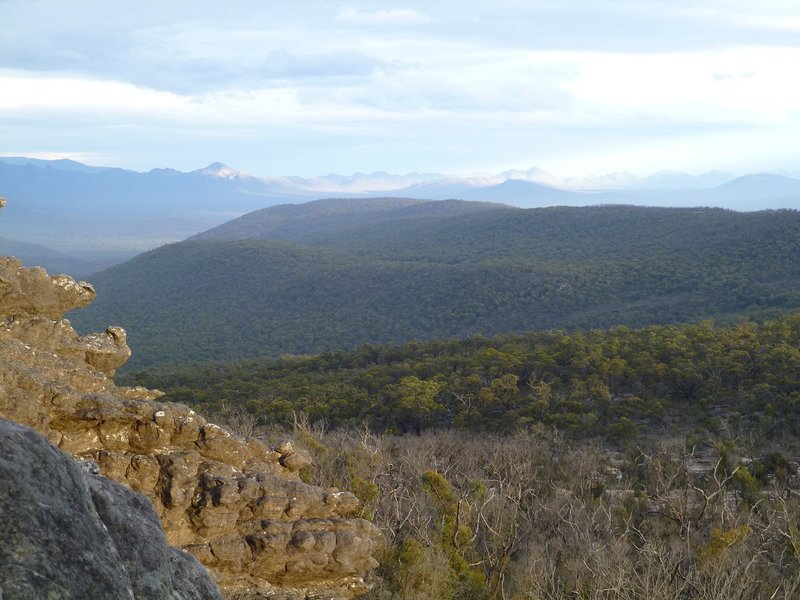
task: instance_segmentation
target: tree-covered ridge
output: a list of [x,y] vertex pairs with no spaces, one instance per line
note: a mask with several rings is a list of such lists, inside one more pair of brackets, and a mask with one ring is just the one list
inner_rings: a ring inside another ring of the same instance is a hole
[[326,199],[299,204],[283,204],[254,211],[198,234],[190,238],[210,240],[273,239],[304,243],[336,239],[356,231],[384,227],[388,224],[404,221],[417,224],[427,219],[445,216],[452,217],[464,214],[481,213],[490,210],[514,210],[507,205],[484,202],[469,202],[458,200],[437,201],[390,197]]
[[364,343],[401,343],[412,339],[457,338],[559,328],[567,329],[682,322],[744,314],[761,318],[800,307],[800,212],[770,211],[748,214],[712,209],[653,209],[630,207],[466,210],[463,203],[425,203],[402,206],[401,210],[425,208],[426,216],[355,227],[343,233],[339,212],[326,230],[324,219],[299,243],[295,240],[192,240],[159,248],[91,278],[100,295],[94,305],[69,317],[82,330],[95,330],[113,322],[127,328],[134,354],[130,367],[229,360],[354,348]]
[[[523,209],[488,203],[456,201],[423,202],[403,199],[380,198],[367,200],[325,200],[299,205],[276,206],[254,212],[198,235],[193,239],[277,239],[315,246],[335,248],[387,259],[420,260],[451,263],[534,257],[540,260],[630,258],[648,258],[653,254],[680,254],[688,249],[698,252],[727,252],[733,245],[739,258],[754,257],[769,252],[775,240],[796,237],[800,223],[797,211],[783,210],[742,213],[716,208],[649,208],[625,205]],[[781,248],[786,251],[799,249],[795,246]]]
[[599,435],[621,440],[635,437],[638,432],[661,432],[675,425],[685,431],[696,428],[757,430],[769,435],[800,434],[800,312],[761,324],[746,322],[721,328],[709,323],[631,329],[624,327],[580,333],[553,332],[455,341],[414,342],[399,346],[363,346],[356,351],[202,366],[174,370],[160,369],[136,374],[130,381],[166,390],[168,399],[201,406],[205,411],[237,406],[267,423],[289,424],[299,412],[335,427],[366,424],[378,431],[416,432],[430,427],[505,432],[540,424],[577,436]]

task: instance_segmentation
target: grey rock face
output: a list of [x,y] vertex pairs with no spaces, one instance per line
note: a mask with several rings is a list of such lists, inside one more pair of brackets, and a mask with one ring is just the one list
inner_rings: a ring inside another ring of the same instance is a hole
[[44,438],[27,428],[0,420],[0,529],[4,533],[0,548],[0,585],[4,597],[24,599],[134,598],[129,579],[121,564],[120,558],[102,522],[97,518],[83,474],[72,459],[49,444]]
[[170,568],[172,573],[174,600],[208,600],[220,598],[220,593],[215,583],[209,576],[207,571],[197,559],[185,552],[170,546],[169,551]]
[[60,600],[104,599],[115,600],[221,600],[221,596],[210,576],[192,557],[169,547],[151,503],[145,497],[78,464],[31,429],[5,420],[0,421],[0,597],[17,600],[37,599]]

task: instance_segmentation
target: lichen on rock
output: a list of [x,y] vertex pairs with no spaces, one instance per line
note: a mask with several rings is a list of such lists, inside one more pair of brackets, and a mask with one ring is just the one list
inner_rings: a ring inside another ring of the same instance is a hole
[[0,416],[31,427],[74,458],[95,461],[104,476],[127,485],[151,499],[170,544],[186,550],[210,570],[224,592],[263,598],[349,598],[368,589],[363,576],[377,565],[371,554],[383,542],[379,531],[368,521],[350,517],[359,504],[353,494],[307,485],[300,480],[298,472],[311,461],[307,452],[288,443],[272,449],[256,438],[243,439],[206,420],[184,405],[157,401],[162,393],[139,387],[117,387],[110,376],[130,355],[124,330],[112,326],[103,333],[79,336],[63,316],[68,310],[88,305],[96,296],[92,286],[63,275],[50,276],[41,268],[24,268],[16,258],[0,258]]

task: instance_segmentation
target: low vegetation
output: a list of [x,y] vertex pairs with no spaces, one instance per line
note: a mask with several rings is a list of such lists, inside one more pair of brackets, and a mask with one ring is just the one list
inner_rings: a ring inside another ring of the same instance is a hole
[[[362,500],[361,515],[379,525],[387,541],[369,600],[477,599],[552,600],[567,598],[633,600],[795,598],[800,592],[800,481],[795,460],[757,436],[732,437],[708,433],[706,438],[665,436],[618,448],[566,439],[556,429],[536,426],[512,435],[468,435],[453,431],[426,432],[420,435],[373,434],[368,428],[329,431],[298,416],[290,433],[315,455],[315,464],[307,476],[324,485],[353,490]],[[277,442],[287,431],[260,427],[245,413],[228,411],[229,423],[248,433],[257,433]]]

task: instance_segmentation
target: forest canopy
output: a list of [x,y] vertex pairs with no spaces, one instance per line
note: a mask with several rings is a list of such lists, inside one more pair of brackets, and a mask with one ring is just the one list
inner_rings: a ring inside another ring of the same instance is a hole
[[261,423],[290,425],[298,413],[333,427],[368,425],[372,430],[402,433],[448,428],[508,433],[537,424],[553,427],[571,436],[604,436],[618,441],[633,438],[639,433],[698,427],[714,430],[723,427],[764,432],[771,435],[800,433],[800,378],[800,312],[758,324],[747,320],[732,326],[716,326],[711,322],[632,329],[627,327],[571,333],[561,331],[448,341],[411,342],[403,345],[364,345],[356,350],[179,368],[165,367],[131,375],[124,381],[166,390],[166,399],[198,406],[209,412],[232,407],[257,416]]
[[249,239],[190,240],[156,249],[90,278],[99,295],[92,305],[69,316],[81,331],[96,331],[111,323],[126,327],[133,356],[125,371],[157,365],[234,360],[355,348],[365,343],[378,344],[561,329],[576,330],[624,325],[632,327],[713,319],[733,321],[740,315],[762,320],[800,307],[800,212],[787,210],[738,213],[717,209],[668,209],[621,206],[534,209],[490,208],[481,203],[419,203],[382,213],[376,206],[368,223],[360,221],[350,203],[332,200],[311,228],[305,217],[310,205],[298,207],[292,221],[244,230]]

